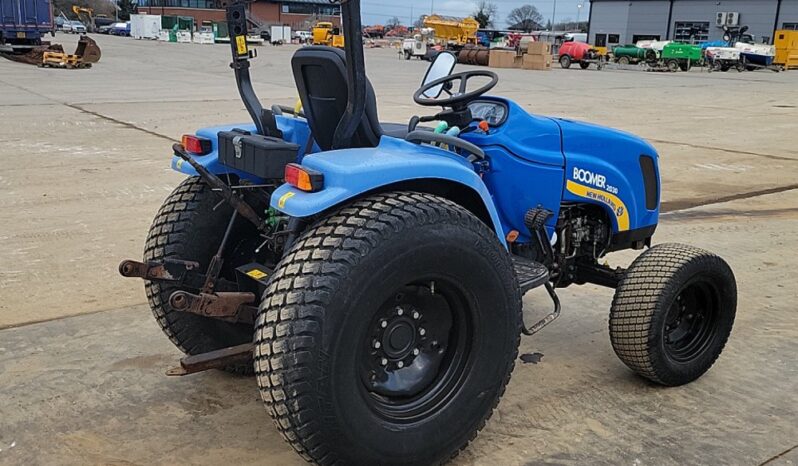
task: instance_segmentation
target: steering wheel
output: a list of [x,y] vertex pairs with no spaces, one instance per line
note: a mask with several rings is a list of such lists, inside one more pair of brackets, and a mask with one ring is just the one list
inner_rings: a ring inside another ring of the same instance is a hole
[[[449,75],[430,82],[423,85],[414,93],[413,98],[416,103],[423,106],[436,106],[449,107],[455,109],[466,107],[470,102],[478,98],[493,88],[498,82],[498,75],[494,72],[483,70],[473,70]],[[478,77],[485,77],[490,78],[489,82],[474,91],[466,92],[469,79]],[[450,97],[441,99],[428,97],[424,94],[438,86],[441,86],[441,92],[446,92]],[[453,84],[459,80],[458,91],[453,94],[450,90],[454,88]]]

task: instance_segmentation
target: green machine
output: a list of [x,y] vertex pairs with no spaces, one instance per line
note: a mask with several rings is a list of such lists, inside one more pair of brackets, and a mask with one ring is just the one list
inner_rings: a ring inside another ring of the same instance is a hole
[[700,47],[696,45],[672,42],[666,45],[660,54],[659,61],[661,66],[663,64],[671,71],[679,71],[677,70],[687,71],[695,64],[701,63],[702,57],[702,51]]
[[612,50],[613,54],[613,61],[621,65],[636,64],[645,61],[656,61],[657,57],[656,52],[652,49],[646,49],[638,47],[633,44],[630,44],[617,47]]
[[626,45],[617,47],[613,49],[613,61],[621,65],[636,64],[644,62],[651,68],[656,68],[667,69],[671,71],[688,71],[694,65],[702,62],[702,49],[698,46],[689,44],[674,42],[670,42],[663,47],[661,51],[651,48],[641,48],[634,45]]

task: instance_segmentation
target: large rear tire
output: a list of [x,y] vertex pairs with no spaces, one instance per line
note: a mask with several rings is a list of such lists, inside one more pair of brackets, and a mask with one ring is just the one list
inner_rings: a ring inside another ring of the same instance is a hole
[[[221,241],[232,212],[231,208],[226,203],[213,210],[221,199],[198,177],[190,177],[183,181],[164,202],[153,222],[145,246],[144,261],[157,261],[167,258],[198,261],[202,272],[206,270]],[[145,281],[146,294],[152,311],[161,329],[180,350],[189,355],[199,354],[252,341],[253,325],[235,324],[186,312],[174,311],[168,303],[170,295],[181,288],[163,283]],[[251,362],[225,367],[228,372],[250,375],[254,372]],[[250,226],[241,221],[234,235],[243,235]]]
[[263,399],[281,434],[305,459],[320,464],[438,464],[458,454],[481,430],[504,392],[517,355],[521,325],[521,297],[510,258],[492,230],[463,207],[427,193],[395,193],[376,194],[333,212],[303,234],[285,256],[263,298],[256,326],[256,373]]
[[704,374],[713,364],[722,351],[729,337],[736,313],[737,293],[735,278],[731,269],[723,259],[702,249],[680,244],[664,244],[652,247],[636,259],[626,272],[615,293],[610,313],[609,328],[612,345],[619,358],[637,374],[659,384],[673,386],[689,383]]

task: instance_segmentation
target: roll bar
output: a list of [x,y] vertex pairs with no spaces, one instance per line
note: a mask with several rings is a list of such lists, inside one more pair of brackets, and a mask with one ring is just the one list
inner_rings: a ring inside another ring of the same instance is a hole
[[[359,0],[330,0],[330,4],[340,4],[342,16],[342,28],[344,35],[347,73],[348,99],[346,110],[335,130],[332,147],[336,149],[350,147],[356,131],[364,116],[366,103],[366,76]],[[273,111],[263,108],[253,88],[249,71],[250,65],[249,60],[255,56],[254,51],[249,50],[246,43],[247,30],[246,15],[246,0],[236,0],[226,8],[226,13],[233,59],[231,66],[235,73],[239,94],[259,133],[268,136],[283,137],[277,126]]]
[[239,94],[256,127],[258,134],[281,138],[283,133],[277,128],[276,120],[272,111],[268,109],[264,109],[253,88],[249,71],[250,66],[249,59],[255,56],[255,52],[248,49],[246,41],[247,32],[246,7],[245,0],[236,0],[226,8],[226,17],[230,38],[233,60],[230,65],[234,71]]
[[335,131],[332,145],[333,149],[350,147],[355,133],[363,118],[366,104],[366,78],[364,52],[363,48],[360,0],[330,0],[333,4],[337,3],[341,5],[342,23],[342,29],[345,41],[344,49],[346,57],[348,96],[348,100],[346,110]]

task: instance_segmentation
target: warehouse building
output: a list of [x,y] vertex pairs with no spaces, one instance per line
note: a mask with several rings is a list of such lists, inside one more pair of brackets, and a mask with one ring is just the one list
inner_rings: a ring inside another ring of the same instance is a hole
[[[290,26],[295,30],[309,29],[316,20],[328,21],[339,24],[340,20],[340,6],[331,4],[328,0],[293,0],[289,1],[271,0],[258,0],[246,3],[249,9],[248,16],[257,26],[284,25]],[[193,17],[197,26],[204,21],[225,21],[225,9],[229,0],[138,0],[138,12],[145,14]]]
[[757,43],[771,43],[776,29],[798,29],[798,0],[604,0],[592,0],[589,21],[589,42],[597,46],[615,46],[649,39],[691,42],[722,40],[723,32],[722,26],[749,26],[748,33],[753,35]]

